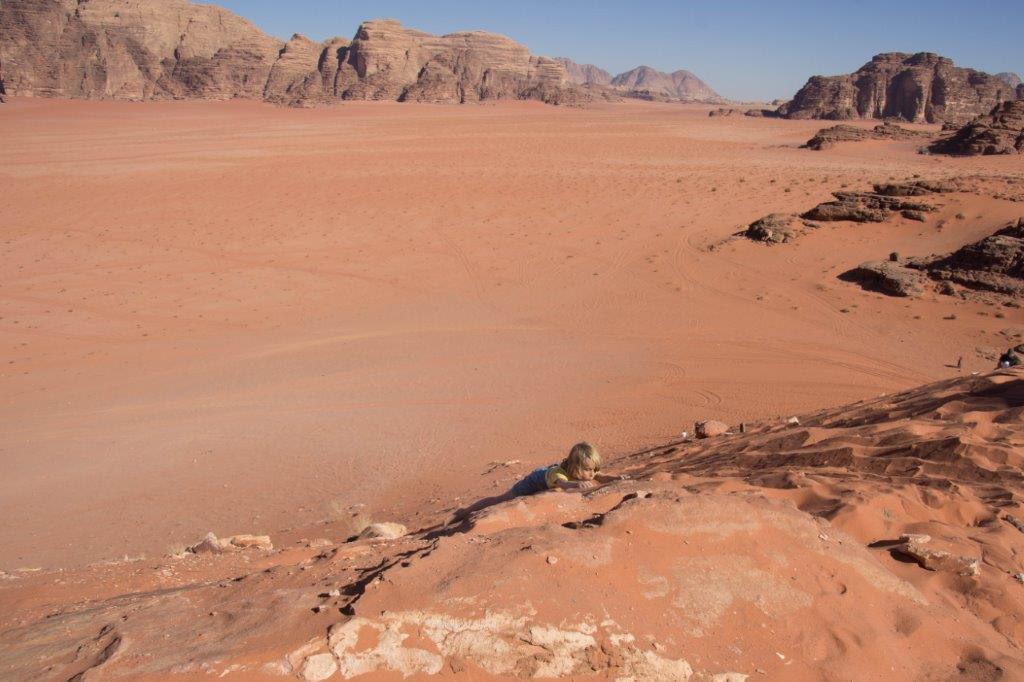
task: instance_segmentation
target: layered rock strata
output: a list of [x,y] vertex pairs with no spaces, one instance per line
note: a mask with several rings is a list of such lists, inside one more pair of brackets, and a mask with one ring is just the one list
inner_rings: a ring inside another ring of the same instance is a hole
[[1019,98],[1017,88],[998,77],[971,69],[958,67],[950,59],[931,53],[887,53],[878,55],[854,73],[836,76],[813,76],[791,101],[781,106],[778,111],[783,117],[796,119],[819,118],[826,119],[889,118],[917,122],[939,123],[947,121],[963,122],[988,111],[1001,102]]
[[931,152],[965,156],[985,155],[1018,154],[1024,152],[1024,100],[1003,102],[987,114],[976,118],[959,130],[951,137],[936,142],[928,148]]
[[477,31],[438,36],[404,28],[394,20],[365,21],[351,42],[340,38],[318,43],[298,35],[285,43],[263,33],[247,21],[221,8],[178,0],[6,0],[0,4],[0,61],[3,65],[3,81],[8,95],[133,100],[192,98],[213,99],[248,98],[300,106],[344,99],[380,99],[440,102],[467,102],[491,99],[535,99],[551,103],[575,103],[589,96],[570,81],[563,66],[550,58],[532,56],[526,47],[502,36]]

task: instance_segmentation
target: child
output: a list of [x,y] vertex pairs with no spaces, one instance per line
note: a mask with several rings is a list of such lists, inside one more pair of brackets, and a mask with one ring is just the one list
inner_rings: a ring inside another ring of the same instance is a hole
[[599,473],[602,462],[600,454],[591,444],[583,442],[573,446],[568,456],[559,464],[543,466],[535,470],[518,482],[508,491],[500,495],[483,499],[466,508],[456,511],[453,517],[457,520],[463,519],[470,514],[490,506],[521,496],[531,495],[553,489],[568,490],[584,490],[594,487],[596,483],[606,483],[623,479],[627,476],[610,476]]
[[540,467],[515,484],[510,491],[510,497],[531,495],[551,489],[576,490],[591,488],[595,485],[595,481],[601,483],[619,480],[619,477],[606,476],[599,473],[602,462],[599,452],[589,443],[583,442],[573,446],[568,456],[560,464]]

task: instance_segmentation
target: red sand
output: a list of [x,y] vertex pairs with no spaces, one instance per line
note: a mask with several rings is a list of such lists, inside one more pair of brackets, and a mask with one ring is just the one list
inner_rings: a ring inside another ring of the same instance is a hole
[[956,197],[930,222],[827,226],[784,248],[737,242],[707,250],[762,214],[807,209],[843,185],[861,189],[872,181],[969,173],[1024,174],[1024,157],[957,159],[917,155],[913,143],[852,143],[821,154],[797,149],[822,123],[707,117],[705,108],[637,103],[582,110],[523,104],[466,107],[361,103],[316,110],[292,110],[248,103],[85,103],[18,99],[0,107],[2,252],[0,346],[5,363],[0,379],[0,568],[69,566],[129,554],[157,555],[206,533],[280,533],[364,504],[371,517],[409,521],[505,486],[508,476],[480,478],[490,461],[522,460],[516,471],[559,458],[575,440],[590,439],[612,456],[671,439],[697,419],[750,420],[838,404],[957,374],[947,366],[964,356],[963,373],[992,367],[986,350],[1008,345],[1001,331],[1022,328],[1022,312],[947,299],[904,301],[864,292],[834,276],[865,259],[949,251],[1024,213],[1020,204],[977,197]]

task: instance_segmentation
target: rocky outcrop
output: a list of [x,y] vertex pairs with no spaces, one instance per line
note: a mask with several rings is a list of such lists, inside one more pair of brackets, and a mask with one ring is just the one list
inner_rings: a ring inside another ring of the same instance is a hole
[[816,227],[815,225],[801,219],[797,215],[775,213],[763,217],[755,221],[748,226],[742,235],[749,239],[770,244],[786,243],[793,240],[806,229]]
[[1024,152],[1024,100],[1005,102],[995,107],[988,114],[979,116],[959,130],[951,137],[937,141],[928,150],[937,153],[968,156],[981,155],[1018,154]]
[[559,57],[554,60],[562,65],[565,70],[570,81],[576,84],[583,85],[594,85],[607,86],[611,84],[613,77],[610,73],[592,64],[579,64],[567,58]]
[[725,100],[706,84],[691,72],[684,70],[679,70],[670,74],[659,71],[647,66],[640,66],[614,77],[611,82],[612,87],[632,97],[660,101],[721,102]]
[[903,297],[918,295],[924,291],[923,283],[925,279],[922,273],[894,260],[866,262],[840,275],[839,279],[860,284],[866,290],[875,291],[892,296]]
[[842,191],[833,193],[835,200],[823,203],[804,213],[802,217],[807,220],[826,221],[883,222],[891,217],[893,213],[900,213],[905,217],[916,219],[921,218],[917,214],[935,211],[935,207],[926,203],[909,201],[901,197],[872,192],[857,192]]
[[1024,296],[1024,217],[979,241],[968,244],[950,254],[925,258],[909,258],[902,261],[894,257],[890,261],[865,263],[840,275],[840,279],[861,284],[864,288],[896,296],[909,296],[921,294],[925,289],[924,284],[930,281],[938,283],[940,293],[957,293],[956,284],[968,291],[1015,297]]
[[841,142],[871,140],[901,140],[924,139],[932,138],[933,134],[927,131],[909,130],[887,121],[871,129],[868,129],[842,124],[820,130],[802,147],[819,151],[832,148],[837,143]]
[[925,271],[933,280],[953,282],[969,289],[1019,296],[1024,295],[1024,217],[977,242],[969,244],[944,257],[919,262],[913,266]]
[[395,20],[365,21],[352,41],[332,39],[320,44],[298,35],[285,43],[263,33],[247,21],[221,8],[178,0],[6,0],[0,4],[0,59],[6,91],[11,95],[138,100],[188,98],[216,99],[247,98],[299,106],[343,99],[381,99],[440,102],[468,102],[492,99],[535,99],[551,103],[576,103],[589,97],[570,81],[563,66],[554,60],[531,55],[525,47],[508,38],[480,31],[438,36],[404,28]]
[[1001,102],[1018,98],[1017,90],[998,77],[971,69],[958,67],[949,59],[932,53],[887,53],[877,55],[855,73],[837,76],[813,76],[791,101],[778,108],[783,117],[798,119],[817,118],[838,120],[862,118],[890,118],[916,122],[938,123],[948,121],[963,122],[988,111]]

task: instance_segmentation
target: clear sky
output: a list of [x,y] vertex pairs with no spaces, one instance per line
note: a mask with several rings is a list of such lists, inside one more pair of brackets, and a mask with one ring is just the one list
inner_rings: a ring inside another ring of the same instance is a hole
[[608,2],[601,0],[377,0],[364,4],[340,0],[221,0],[214,2],[248,18],[266,32],[284,39],[297,32],[319,41],[334,35],[352,37],[361,21],[373,18],[396,18],[406,26],[438,34],[462,30],[485,30],[504,34],[528,46],[534,54],[568,57],[578,62],[594,64],[615,74],[643,64],[665,71],[688,68],[724,96],[740,100],[765,100],[790,97],[811,75],[846,73],[855,70],[877,53],[932,51],[952,58],[957,64],[991,72],[1012,71],[1024,74],[1024,0],[918,1],[857,0],[806,2],[791,0],[706,0],[702,1],[640,0]]

